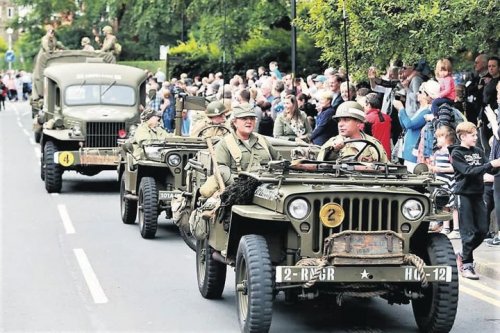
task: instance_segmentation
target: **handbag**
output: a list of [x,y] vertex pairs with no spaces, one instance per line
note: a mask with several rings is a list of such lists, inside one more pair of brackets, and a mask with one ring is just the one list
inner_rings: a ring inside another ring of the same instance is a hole
[[392,150],[391,155],[392,162],[393,161],[398,161],[398,159],[402,159],[403,158],[404,142],[404,133],[401,133],[401,134],[398,139]]

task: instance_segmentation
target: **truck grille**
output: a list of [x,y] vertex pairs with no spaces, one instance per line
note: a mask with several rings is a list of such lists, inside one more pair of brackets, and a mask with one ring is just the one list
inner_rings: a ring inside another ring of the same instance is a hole
[[117,147],[118,131],[125,128],[125,123],[121,122],[114,123],[106,122],[88,122],[86,128],[86,141],[85,143],[86,147]]
[[181,183],[182,189],[185,189],[187,176],[187,172],[185,169],[186,164],[187,166],[188,161],[196,155],[196,152],[183,152],[181,155],[182,163],[181,161],[182,171],[182,178]]
[[[398,199],[369,196],[364,195],[360,193],[345,194],[341,197],[333,197],[314,200],[313,205],[313,214],[315,220],[313,224],[314,242],[318,242],[313,245],[315,251],[319,251],[324,239],[332,234],[347,230],[364,231],[369,231],[390,230],[398,232],[398,222],[400,214],[400,207],[402,203]],[[322,206],[331,202],[337,203],[342,206],[345,213],[345,218],[340,226],[333,228],[324,227],[319,218],[319,213]]]

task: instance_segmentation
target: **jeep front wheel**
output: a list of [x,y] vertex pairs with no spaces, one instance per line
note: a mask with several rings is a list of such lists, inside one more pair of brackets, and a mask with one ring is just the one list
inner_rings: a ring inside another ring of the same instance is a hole
[[44,145],[43,155],[43,159],[41,171],[41,175],[45,181],[45,187],[48,193],[60,192],[62,187],[62,175],[63,171],[60,166],[54,159],[54,154],[59,151],[57,147],[53,141],[49,141]]
[[240,326],[242,332],[268,332],[271,324],[272,314],[273,295],[272,278],[272,266],[267,244],[265,238],[259,235],[246,235],[241,238],[237,253],[235,275],[235,283],[237,310]]
[[137,211],[137,201],[128,199],[124,196],[128,193],[125,189],[125,177],[121,177],[120,186],[120,202],[121,216],[123,223],[128,224],[134,224],[136,219]]
[[438,233],[430,233],[428,239],[426,246],[425,253],[421,254],[427,265],[439,265],[452,267],[452,273],[451,282],[436,282],[430,283],[428,287],[421,290],[424,297],[412,301],[412,306],[415,319],[421,332],[449,332],[454,324],[457,308],[459,283],[455,257],[452,244],[445,235]]
[[188,247],[194,251],[196,251],[196,239],[190,230],[186,230],[182,225],[179,227],[180,234],[182,238]]
[[155,179],[152,177],[143,177],[140,182],[138,203],[139,217],[139,224],[141,236],[146,239],[150,239],[154,238],[157,230],[158,222],[158,193]]
[[196,266],[198,286],[201,294],[204,298],[211,299],[215,299],[220,298],[224,289],[226,277],[227,267],[226,265],[213,259],[212,255],[214,251],[209,245],[207,239],[203,240],[198,240],[196,246]]

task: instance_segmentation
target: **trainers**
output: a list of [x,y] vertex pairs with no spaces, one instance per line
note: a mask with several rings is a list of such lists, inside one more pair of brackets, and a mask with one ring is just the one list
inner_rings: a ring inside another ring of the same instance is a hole
[[457,267],[458,271],[461,272],[463,271],[463,259],[461,253],[458,252],[454,255],[456,255],[456,259]]
[[446,235],[450,234],[451,231],[450,228],[443,228],[441,231],[441,233]]
[[473,280],[479,280],[479,276],[476,273],[472,264],[468,264],[463,266],[463,270],[461,272],[462,277]]
[[487,246],[494,247],[500,247],[500,237],[498,236],[487,240],[486,241]]
[[459,239],[461,238],[460,233],[460,231],[458,230],[454,230],[452,231],[448,234],[447,235],[449,239]]

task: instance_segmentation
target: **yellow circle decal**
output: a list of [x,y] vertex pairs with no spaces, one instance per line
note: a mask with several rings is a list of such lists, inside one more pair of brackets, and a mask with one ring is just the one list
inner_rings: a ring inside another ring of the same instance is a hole
[[322,223],[327,227],[333,228],[341,224],[345,217],[345,213],[343,209],[339,204],[335,203],[328,203],[323,206],[320,211],[320,218]]
[[59,164],[61,164],[63,166],[67,167],[73,164],[74,162],[74,155],[70,152],[60,152],[59,155]]

